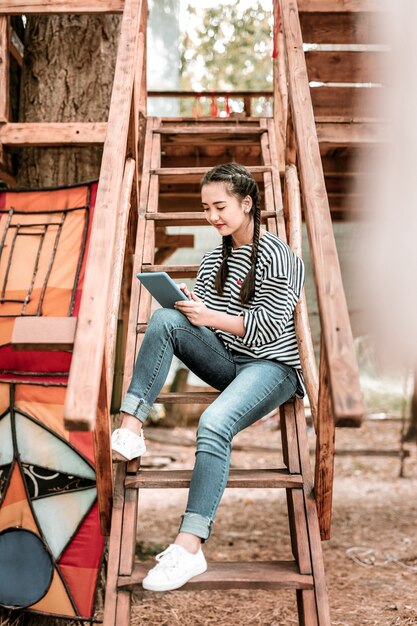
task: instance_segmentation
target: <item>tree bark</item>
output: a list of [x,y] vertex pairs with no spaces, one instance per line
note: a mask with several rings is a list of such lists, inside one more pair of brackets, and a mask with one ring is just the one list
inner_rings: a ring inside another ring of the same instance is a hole
[[[28,16],[24,39],[25,51],[21,82],[19,122],[101,122],[107,120],[114,72],[121,16],[108,16],[65,15],[48,17],[40,16]],[[21,149],[18,157],[17,182],[19,187],[42,187],[73,184],[98,178],[102,153],[102,146],[87,146],[85,147],[35,148]]]

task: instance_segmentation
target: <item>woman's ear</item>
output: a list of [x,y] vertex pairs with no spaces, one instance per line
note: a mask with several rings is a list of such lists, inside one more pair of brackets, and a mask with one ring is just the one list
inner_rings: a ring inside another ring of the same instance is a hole
[[242,204],[243,208],[245,213],[249,213],[252,207],[253,203],[251,196],[248,195],[243,199]]

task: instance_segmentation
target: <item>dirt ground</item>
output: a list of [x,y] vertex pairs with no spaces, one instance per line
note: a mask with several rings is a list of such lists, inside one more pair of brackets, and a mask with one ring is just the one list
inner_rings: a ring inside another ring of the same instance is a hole
[[[353,450],[400,450],[401,421],[373,421],[367,420],[361,429],[338,429],[336,440],[338,453],[336,457],[332,538],[323,544],[332,626],[417,626],[417,457],[415,444],[406,444],[411,456],[404,461],[404,478],[399,478],[400,462],[398,457],[351,454]],[[137,593],[134,598],[131,624],[151,626],[212,626],[288,626],[298,624],[294,592],[242,591],[171,592],[167,594]],[[262,560],[291,558],[285,498],[283,490],[226,489],[211,536],[205,547],[205,555],[211,560]],[[186,490],[150,490],[141,492],[139,504],[138,552],[148,559],[174,539],[187,496]],[[259,422],[239,435],[234,441],[245,448],[255,445],[271,449],[267,451],[233,450],[232,467],[239,468],[280,466],[280,436],[275,418]],[[173,459],[166,468],[192,467],[194,454],[193,446],[166,444],[148,439],[148,448],[151,456],[168,456]],[[194,429],[180,428],[169,431],[173,436],[194,438]],[[310,431],[310,444],[314,447],[314,435]]]

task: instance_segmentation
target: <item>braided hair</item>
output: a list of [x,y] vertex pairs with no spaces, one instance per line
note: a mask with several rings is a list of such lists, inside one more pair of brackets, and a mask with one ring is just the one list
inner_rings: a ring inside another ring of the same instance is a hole
[[[260,197],[258,185],[250,173],[244,166],[234,163],[229,163],[214,167],[205,174],[200,184],[201,189],[206,184],[217,182],[221,182],[225,183],[229,194],[236,197],[239,201],[243,201],[246,196],[250,196],[252,200],[252,206],[248,216],[254,221],[253,238],[251,256],[251,267],[241,287],[240,294],[241,303],[245,305],[255,296],[255,287],[256,265],[257,261],[259,244],[261,215],[260,204]],[[215,283],[215,287],[218,294],[222,295],[224,291],[224,287],[228,274],[228,259],[232,251],[232,235],[223,236],[222,249],[222,261],[216,276]]]

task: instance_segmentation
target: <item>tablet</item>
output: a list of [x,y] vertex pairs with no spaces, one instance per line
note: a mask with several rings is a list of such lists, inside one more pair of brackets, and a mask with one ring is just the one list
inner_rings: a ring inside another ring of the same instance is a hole
[[155,272],[151,273],[140,273],[136,274],[137,277],[145,287],[159,303],[163,308],[174,308],[175,301],[184,300],[189,300],[166,272]]

